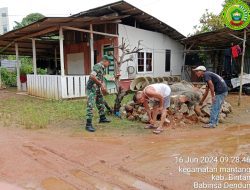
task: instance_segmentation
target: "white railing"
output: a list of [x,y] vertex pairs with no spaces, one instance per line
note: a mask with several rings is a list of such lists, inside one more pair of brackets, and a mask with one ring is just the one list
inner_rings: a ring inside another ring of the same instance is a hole
[[71,98],[84,97],[86,96],[86,88],[87,82],[89,78],[89,76],[87,75],[83,76],[65,76],[61,77],[62,97],[63,99],[67,98]]
[[[74,98],[85,97],[86,95],[86,85],[89,78],[89,75],[77,76],[70,76],[50,75],[27,75],[27,88],[28,94],[39,97],[51,99],[61,99]],[[109,93],[114,93],[117,91],[114,89],[108,89]]]
[[71,76],[49,75],[27,75],[27,86],[28,94],[35,96],[51,99],[61,99],[72,98],[85,97],[86,95],[86,85],[89,78],[89,76],[88,75],[82,76]]

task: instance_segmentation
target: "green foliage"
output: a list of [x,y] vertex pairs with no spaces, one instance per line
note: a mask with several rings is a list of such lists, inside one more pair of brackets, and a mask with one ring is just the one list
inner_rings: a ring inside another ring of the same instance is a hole
[[[199,21],[200,22],[199,24],[194,26],[194,32],[193,34],[189,34],[189,36],[192,35],[200,34],[201,33],[214,31],[220,29],[224,27],[224,25],[220,15],[221,15],[221,13],[217,15],[211,12],[210,12],[206,9],[205,13],[202,15]],[[226,5],[227,2],[233,1],[231,0],[225,0],[222,5],[223,8]],[[250,4],[250,0],[243,0],[243,2]],[[220,11],[222,12],[223,9]]]
[[20,75],[22,75],[31,74],[33,71],[32,64],[26,62],[22,62],[20,69]]
[[47,69],[37,68],[37,74],[44,75],[48,74],[47,73]]
[[207,8],[206,11],[203,15],[202,15],[200,19],[200,23],[199,24],[194,26],[194,31],[195,29],[194,35],[197,34],[207,32],[209,32],[223,28],[224,26],[223,22],[220,16],[221,15],[216,15],[211,12],[208,12]]
[[[13,87],[11,86],[16,86],[17,76],[16,71],[10,71],[5,68],[1,68],[1,77],[2,83],[6,86]],[[33,68],[32,64],[29,59],[30,58],[24,57],[22,58],[21,58],[20,75],[25,75],[34,73],[33,72]],[[37,74],[43,75],[47,74],[47,69],[45,69],[37,68]]]
[[[27,62],[22,62],[20,69],[20,74],[23,75],[29,74],[33,74],[33,65],[31,63]],[[47,69],[37,68],[37,74],[43,75],[47,74]]]
[[[32,58],[28,57],[27,57],[23,56],[25,57],[20,57],[21,66],[20,67],[20,75],[32,74],[33,72]],[[39,74],[43,75],[47,74],[47,69],[45,69],[37,68],[37,74]],[[15,56],[11,55],[6,59],[10,60],[14,60],[16,59]]]
[[32,13],[23,18],[21,22],[19,22],[15,21],[16,27],[15,25],[13,29],[18,29],[33,23],[45,17],[45,16],[39,13]]
[[17,76],[16,77],[16,72],[13,72],[9,71],[5,68],[1,68],[1,77],[2,83],[6,86],[16,86]]

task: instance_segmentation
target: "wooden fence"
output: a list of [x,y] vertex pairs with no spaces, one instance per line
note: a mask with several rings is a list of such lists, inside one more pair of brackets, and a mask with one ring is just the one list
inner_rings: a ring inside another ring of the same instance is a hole
[[28,94],[35,96],[51,99],[63,99],[72,98],[85,97],[86,95],[86,85],[89,78],[89,76],[88,75],[82,76],[70,76],[50,75],[28,75],[27,78],[27,86]]

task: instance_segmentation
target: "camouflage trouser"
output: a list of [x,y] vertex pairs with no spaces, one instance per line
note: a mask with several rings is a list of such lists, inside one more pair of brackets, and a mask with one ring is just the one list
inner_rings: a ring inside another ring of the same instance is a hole
[[96,107],[98,108],[99,114],[100,115],[105,115],[105,110],[104,99],[102,94],[99,88],[98,89],[94,88],[90,88],[92,89],[87,89],[87,94],[88,98],[87,100],[87,104],[86,119],[92,119],[93,117],[93,112],[94,102],[96,102]]

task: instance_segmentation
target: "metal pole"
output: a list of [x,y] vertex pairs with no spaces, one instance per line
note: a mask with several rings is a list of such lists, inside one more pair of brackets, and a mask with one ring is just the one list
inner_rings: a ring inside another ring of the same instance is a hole
[[33,58],[33,69],[34,75],[37,75],[37,71],[36,56],[36,47],[35,40],[36,39],[32,38],[32,44]]
[[64,64],[64,55],[63,40],[64,40],[63,37],[64,39],[63,35],[63,31],[62,27],[60,27],[59,32],[60,49],[60,60],[61,72],[61,76],[64,76],[65,75]]
[[238,106],[240,106],[241,102],[242,90],[243,76],[244,64],[245,50],[246,36],[246,29],[244,29],[244,33],[243,48],[242,56],[241,65],[241,69],[240,84],[240,89],[238,101]]
[[16,57],[17,66],[16,64],[17,74],[17,90],[20,91],[21,91],[21,86],[20,75],[20,71],[19,58],[18,43],[15,43]]

